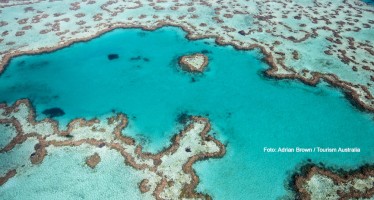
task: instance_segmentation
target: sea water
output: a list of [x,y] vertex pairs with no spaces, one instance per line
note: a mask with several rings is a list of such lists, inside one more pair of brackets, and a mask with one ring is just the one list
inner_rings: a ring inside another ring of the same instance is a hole
[[364,2],[370,5],[374,5],[374,0],[361,0]]
[[[227,145],[227,153],[223,158],[199,162],[194,167],[201,180],[197,190],[208,193],[215,199],[274,199],[287,194],[286,186],[292,172],[309,158],[314,162],[322,162],[329,166],[351,168],[374,160],[373,136],[374,130],[373,116],[358,110],[347,101],[342,92],[323,83],[314,88],[293,80],[275,80],[264,77],[263,73],[269,66],[262,62],[263,55],[258,51],[239,51],[229,46],[217,46],[212,39],[190,41],[185,38],[185,32],[177,28],[168,27],[152,31],[145,31],[138,29],[117,29],[90,41],[77,43],[54,52],[37,55],[27,55],[14,58],[0,78],[0,101],[10,104],[21,98],[31,99],[39,120],[47,117],[41,113],[46,109],[58,107],[66,114],[56,118],[62,128],[71,120],[78,117],[90,118],[118,112],[126,113],[130,121],[123,133],[133,137],[145,145],[145,151],[156,152],[169,144],[170,137],[181,128],[177,118],[183,113],[208,117],[213,125],[213,135]],[[264,147],[276,148],[281,147],[297,148],[326,147],[357,147],[361,149],[361,153],[264,153]],[[198,52],[207,55],[209,59],[208,67],[203,74],[190,74],[181,70],[178,65],[178,57]],[[108,59],[108,54],[118,54],[118,59]],[[92,189],[82,187],[82,191]],[[22,192],[22,187],[14,190]]]

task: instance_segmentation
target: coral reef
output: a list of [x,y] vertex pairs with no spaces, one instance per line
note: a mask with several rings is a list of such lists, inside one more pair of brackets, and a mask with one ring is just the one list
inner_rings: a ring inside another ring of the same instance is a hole
[[298,196],[296,198],[306,200],[313,200],[322,199],[326,200],[345,199],[372,198],[374,195],[374,170],[373,166],[363,166],[357,170],[351,171],[350,172],[344,171],[336,172],[336,170],[332,170],[317,166],[313,164],[308,164],[303,167],[300,174],[295,174],[293,181],[293,186]]
[[[80,119],[76,119],[70,122],[66,130],[59,130],[57,122],[49,118],[42,121],[35,121],[35,114],[28,100],[24,99],[18,101],[11,106],[4,104],[0,104],[0,123],[13,126],[16,133],[9,143],[0,150],[0,154],[5,154],[12,151],[16,151],[18,146],[22,145],[27,141],[35,140],[34,148],[29,150],[31,154],[29,158],[32,165],[39,164],[43,164],[44,159],[53,148],[66,147],[75,147],[83,145],[87,145],[91,148],[106,148],[109,150],[114,150],[122,156],[126,165],[142,172],[146,178],[139,185],[139,189],[144,193],[149,193],[153,195],[155,199],[176,199],[182,197],[187,199],[192,198],[211,198],[207,195],[196,193],[194,190],[199,180],[192,168],[193,163],[199,160],[223,156],[225,153],[225,146],[207,133],[210,131],[210,124],[206,118],[196,117],[188,118],[185,129],[172,138],[172,144],[167,148],[156,154],[146,153],[142,151],[142,146],[138,145],[132,138],[122,135],[122,130],[126,127],[128,122],[126,116],[121,114],[103,120],[95,119],[90,120]],[[6,184],[9,179],[17,175],[17,166],[0,172],[4,174],[0,178],[0,185]],[[101,160],[102,155],[95,153],[84,160],[89,167],[95,168]],[[187,147],[191,151],[185,151]]]
[[187,71],[190,72],[203,72],[205,68],[208,64],[208,57],[203,54],[191,54],[193,55],[188,55],[182,56],[179,60],[179,64],[181,65],[182,69]]

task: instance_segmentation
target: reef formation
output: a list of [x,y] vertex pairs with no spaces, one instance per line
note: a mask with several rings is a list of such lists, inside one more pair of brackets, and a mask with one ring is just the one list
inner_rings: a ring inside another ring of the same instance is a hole
[[374,111],[374,86],[374,56],[373,43],[374,9],[370,5],[358,0],[338,0],[334,1],[322,0],[299,1],[295,0],[285,1],[277,0],[273,1],[251,0],[219,1],[139,1],[129,0],[123,1],[113,0],[104,2],[91,0],[75,1],[18,0],[0,2],[0,10],[2,17],[0,21],[0,72],[4,70],[11,57],[18,55],[52,51],[79,41],[85,41],[98,36],[105,32],[118,28],[142,28],[146,30],[152,30],[165,26],[177,26],[186,31],[188,39],[214,38],[219,45],[231,45],[238,49],[260,49],[265,56],[265,61],[269,63],[270,67],[266,72],[268,76],[279,78],[287,78],[298,79],[310,85],[315,85],[322,80],[342,89],[358,106],[369,111]]
[[187,71],[190,72],[203,72],[205,68],[208,64],[208,58],[206,55],[198,53],[195,54],[182,56],[179,60],[179,64],[181,65],[182,69]]
[[[191,117],[186,123],[186,127],[178,134],[173,137],[170,146],[159,153],[155,154],[147,153],[142,151],[142,146],[139,145],[131,138],[122,134],[122,130],[128,125],[127,117],[123,114],[118,114],[105,120],[94,119],[90,120],[80,119],[75,119],[69,123],[66,130],[60,130],[58,127],[58,122],[48,118],[42,121],[35,121],[35,114],[28,100],[24,99],[18,101],[11,106],[4,104],[0,104],[0,124],[13,128],[12,136],[5,145],[0,146],[0,154],[8,153],[12,151],[17,151],[18,147],[28,142],[33,142],[33,148],[28,149],[30,154],[28,163],[31,165],[38,165],[42,164],[49,151],[55,148],[69,147],[88,146],[92,148],[113,150],[122,156],[124,160],[125,166],[130,166],[137,170],[141,171],[145,178],[139,184],[139,188],[142,193],[148,193],[156,199],[177,199],[181,198],[188,199],[194,198],[205,199],[211,199],[208,195],[195,192],[195,188],[199,181],[199,179],[192,168],[192,166],[196,161],[211,158],[224,156],[225,152],[225,146],[217,140],[208,134],[210,130],[210,123],[206,118],[198,117]],[[9,179],[17,175],[17,172],[21,167],[24,171],[24,164],[16,165],[11,164],[7,169],[0,167],[0,186],[6,184]],[[93,169],[100,163],[101,159],[100,154],[96,153],[85,160],[88,167]]]
[[312,164],[308,164],[303,166],[300,173],[294,175],[292,185],[297,194],[297,199],[308,200],[324,199],[325,200],[348,199],[368,199],[374,197],[374,167],[367,165],[363,166],[356,170],[349,171],[344,171],[340,170],[339,172],[333,169],[329,169]]

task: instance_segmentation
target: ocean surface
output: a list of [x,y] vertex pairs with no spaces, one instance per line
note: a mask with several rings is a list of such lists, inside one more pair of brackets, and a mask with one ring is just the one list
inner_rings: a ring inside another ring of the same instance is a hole
[[[177,28],[168,27],[152,31],[145,31],[138,29],[117,29],[90,41],[77,43],[57,51],[38,55],[24,55],[12,59],[6,70],[0,77],[0,102],[12,103],[21,98],[29,98],[35,107],[39,121],[47,116],[41,113],[46,109],[58,107],[64,111],[65,115],[55,118],[63,128],[70,120],[79,117],[91,118],[98,116],[109,115],[113,112],[122,112],[128,115],[130,122],[124,133],[134,137],[144,145],[146,151],[157,152],[169,144],[170,137],[182,127],[177,118],[182,114],[201,115],[209,118],[213,126],[214,136],[227,145],[227,153],[223,158],[198,162],[194,167],[201,180],[197,190],[210,194],[214,199],[222,200],[233,199],[274,199],[287,196],[289,191],[285,188],[293,171],[308,159],[316,163],[322,162],[328,166],[350,169],[365,163],[374,161],[374,122],[373,115],[360,111],[350,104],[341,91],[322,83],[315,87],[311,87],[294,80],[275,80],[264,77],[262,72],[269,67],[262,61],[263,55],[258,51],[239,51],[229,46],[217,46],[212,39],[190,41],[185,38],[185,32]],[[42,184],[56,184],[59,179],[62,185],[69,186],[69,181],[82,183],[77,188],[61,190],[87,194],[96,189],[83,180],[93,180],[62,173],[56,173],[55,176],[30,175],[28,179],[18,179],[12,181],[25,181],[30,184],[20,184],[11,191],[17,191],[17,195],[26,195],[31,191],[37,192],[43,190]],[[264,153],[264,147],[304,147],[357,147],[361,149],[361,153]],[[209,56],[209,64],[205,73],[192,75],[181,70],[177,65],[179,56],[200,52]],[[137,190],[136,177],[126,178],[127,171],[114,170],[123,165],[123,161],[111,170],[103,171],[103,179],[109,182],[116,177],[115,173],[120,173],[115,184],[124,184],[123,192]],[[40,168],[45,169],[60,165],[70,168],[61,157],[48,156]],[[108,59],[108,54],[118,54],[118,59]],[[131,180],[135,186],[129,189]],[[27,185],[27,189],[23,190],[21,185]],[[39,166],[32,169],[38,171]],[[46,181],[38,181],[41,177]],[[108,196],[114,199],[118,196]]]

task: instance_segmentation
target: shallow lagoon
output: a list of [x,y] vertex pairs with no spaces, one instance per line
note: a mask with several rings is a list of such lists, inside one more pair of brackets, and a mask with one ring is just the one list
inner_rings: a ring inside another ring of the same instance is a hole
[[[29,98],[35,107],[38,119],[46,117],[41,113],[46,109],[58,107],[64,111],[65,115],[55,118],[64,126],[72,119],[78,117],[90,118],[109,114],[114,111],[126,113],[130,119],[129,127],[124,132],[136,138],[146,145],[146,150],[154,152],[167,145],[170,138],[181,125],[177,122],[178,115],[185,113],[207,116],[212,122],[216,137],[227,144],[227,154],[224,158],[200,162],[194,166],[201,179],[198,190],[211,194],[214,199],[274,199],[287,193],[285,188],[286,182],[293,170],[308,159],[318,162],[323,162],[329,166],[339,166],[349,168],[368,162],[372,162],[374,157],[373,143],[374,123],[372,116],[357,110],[346,100],[341,92],[322,84],[317,87],[310,87],[293,80],[274,80],[263,77],[261,72],[269,66],[261,62],[262,55],[257,51],[238,51],[230,47],[216,46],[213,40],[188,41],[183,31],[176,28],[163,28],[152,32],[143,31],[138,29],[116,30],[85,43],[79,43],[52,53],[30,56],[21,56],[13,59],[6,70],[0,77],[0,101],[11,103],[20,98]],[[177,65],[178,57],[188,53],[205,52],[210,60],[206,73],[199,75],[191,75],[180,70]],[[263,152],[264,147],[318,147],[361,147],[361,153],[280,153],[272,154]],[[118,54],[118,59],[108,60],[108,54]]]

